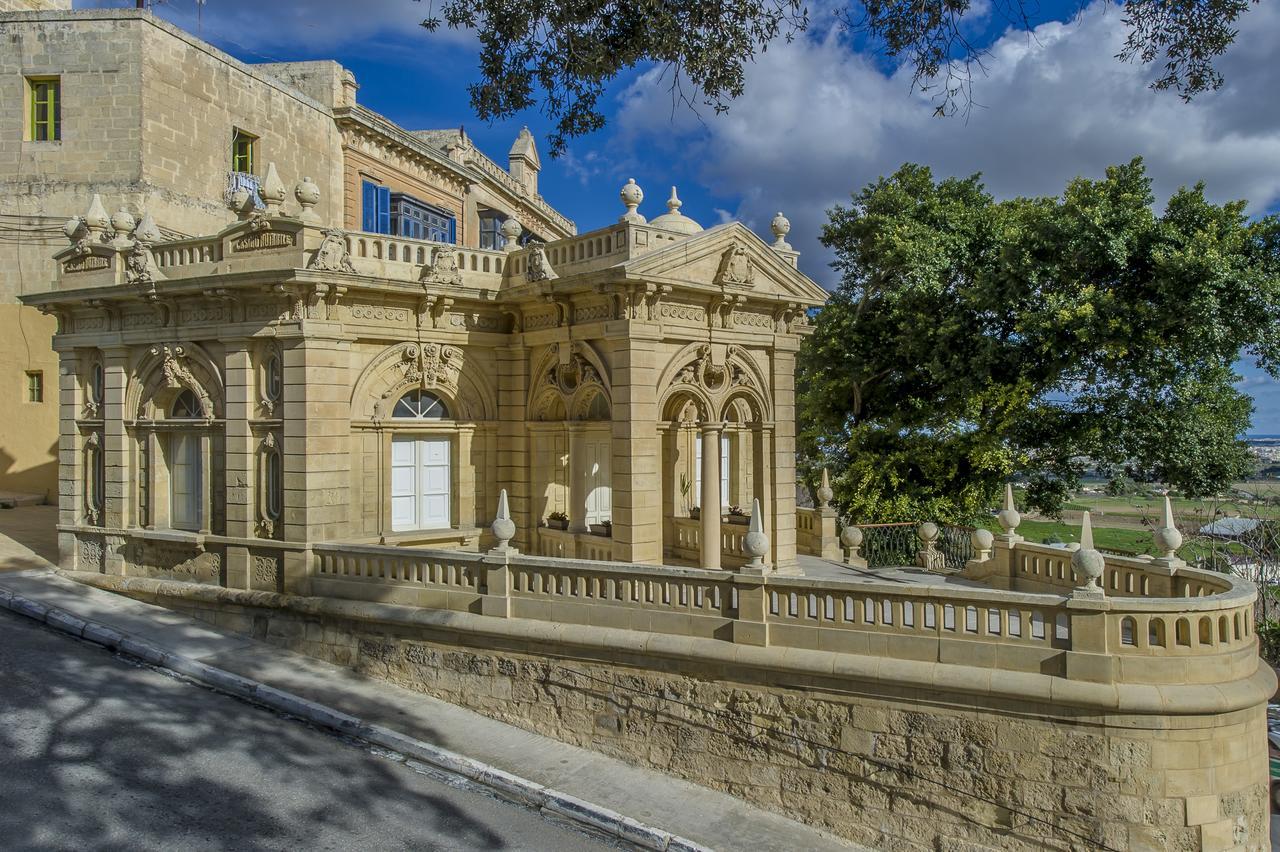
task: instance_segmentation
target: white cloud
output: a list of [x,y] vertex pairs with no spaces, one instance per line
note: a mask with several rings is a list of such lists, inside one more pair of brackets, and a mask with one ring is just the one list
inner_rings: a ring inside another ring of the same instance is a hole
[[1100,177],[1105,166],[1144,156],[1160,205],[1177,186],[1203,180],[1213,201],[1249,198],[1252,212],[1264,210],[1280,196],[1280,115],[1270,48],[1280,36],[1280,9],[1264,3],[1247,11],[1238,41],[1220,65],[1229,85],[1185,105],[1175,94],[1152,92],[1147,86],[1156,69],[1120,63],[1114,58],[1124,38],[1120,14],[1095,2],[1077,22],[1043,24],[1030,33],[1010,31],[990,46],[986,77],[974,80],[974,107],[967,117],[933,118],[929,96],[911,92],[909,71],[887,75],[833,34],[774,46],[749,68],[746,92],[725,114],[695,116],[680,110],[672,120],[670,94],[651,71],[625,91],[617,125],[624,140],[669,151],[687,162],[700,162],[699,177],[713,193],[741,199],[736,215],[763,233],[775,210],[782,209],[794,223],[790,241],[807,254],[801,264],[821,282],[832,283],[827,254],[816,242],[827,208],[908,160],[932,166],[937,177],[982,172],[988,189],[998,196],[1057,193],[1076,175]]

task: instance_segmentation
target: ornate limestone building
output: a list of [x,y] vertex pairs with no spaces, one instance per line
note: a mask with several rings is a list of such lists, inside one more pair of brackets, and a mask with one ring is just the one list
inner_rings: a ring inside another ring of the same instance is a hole
[[0,490],[56,495],[57,360],[47,342],[55,330],[50,319],[20,304],[19,297],[51,290],[57,270],[51,260],[68,217],[85,214],[85,199],[99,194],[103,210],[93,218],[105,228],[121,208],[137,221],[146,210],[161,236],[171,239],[214,233],[237,220],[230,201],[243,188],[255,199],[269,161],[291,176],[310,176],[322,193],[313,210],[320,224],[387,235],[438,240],[464,248],[500,247],[502,223],[512,216],[523,224],[521,239],[556,240],[576,233],[573,225],[538,193],[539,156],[528,131],[517,135],[504,167],[483,154],[461,129],[410,131],[357,103],[355,75],[332,61],[245,64],[145,11],[130,9],[71,9],[71,0],[0,0],[0,196],[0,386],[0,406],[8,415],[0,430]]
[[[243,190],[235,199],[242,219],[214,235],[182,240],[161,239],[149,214],[138,223],[125,211],[104,226],[100,201],[66,225],[73,246],[60,253],[57,290],[25,301],[57,317],[62,421],[60,487],[66,564],[191,571],[232,587],[289,589],[303,576],[291,560],[321,542],[397,544],[478,550],[492,544],[487,531],[501,490],[507,491],[521,551],[558,557],[735,567],[748,561],[746,520],[756,500],[769,549],[761,561],[775,571],[796,569],[793,361],[811,309],[825,292],[799,272],[780,215],[770,244],[736,222],[706,230],[682,213],[673,189],[668,212],[649,222],[637,210],[643,195],[633,181],[621,190],[625,211],[617,224],[587,234],[520,247],[521,222],[508,216],[498,251],[324,227],[315,211],[323,197],[314,181],[300,180],[289,197],[272,164],[261,188],[262,211]],[[187,548],[194,562],[174,558],[175,549]]]

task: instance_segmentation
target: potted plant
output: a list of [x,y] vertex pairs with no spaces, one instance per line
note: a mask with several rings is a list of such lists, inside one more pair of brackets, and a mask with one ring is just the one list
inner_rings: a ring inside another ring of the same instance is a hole
[[563,531],[568,529],[569,518],[564,512],[554,511],[549,514],[546,521],[546,527]]
[[689,509],[689,518],[696,520],[700,519],[700,506],[694,506]]
[[750,518],[746,511],[736,505],[730,505],[728,508],[728,523],[745,525],[749,524]]
[[592,534],[600,536],[611,537],[612,531],[612,527],[611,520],[606,519],[598,523],[590,524],[590,530]]
[[691,513],[693,511],[689,504],[688,496],[691,489],[691,483],[686,474],[681,473],[680,477],[679,488],[682,500],[682,508]]

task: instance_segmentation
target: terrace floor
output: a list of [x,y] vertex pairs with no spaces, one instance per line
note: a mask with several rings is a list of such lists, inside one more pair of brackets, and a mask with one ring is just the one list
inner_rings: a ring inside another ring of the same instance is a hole
[[933,573],[919,567],[912,566],[869,569],[852,567],[842,563],[809,555],[799,554],[797,560],[803,576],[818,579],[827,579],[858,583],[900,583],[904,585],[939,585],[989,589],[988,584],[962,578],[958,576]]

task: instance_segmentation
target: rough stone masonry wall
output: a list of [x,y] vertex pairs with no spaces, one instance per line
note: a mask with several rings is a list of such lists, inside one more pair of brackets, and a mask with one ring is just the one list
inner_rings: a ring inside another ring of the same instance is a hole
[[607,649],[565,655],[566,647],[480,647],[474,638],[258,606],[246,606],[133,590],[127,593],[435,697],[538,733],[676,775],[882,850],[1093,849],[1138,850],[1268,849],[1268,791],[1254,779],[1266,778],[1265,712],[1262,707],[1208,718],[1091,716],[1044,704],[997,705],[972,695],[894,691],[881,684],[821,683],[782,671],[715,670],[691,661],[656,660]]

